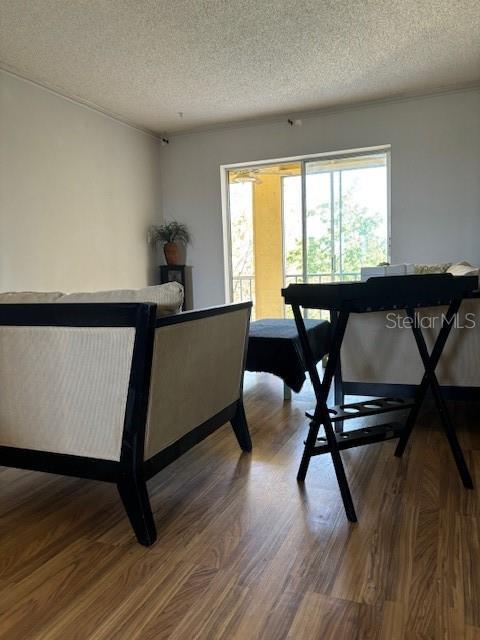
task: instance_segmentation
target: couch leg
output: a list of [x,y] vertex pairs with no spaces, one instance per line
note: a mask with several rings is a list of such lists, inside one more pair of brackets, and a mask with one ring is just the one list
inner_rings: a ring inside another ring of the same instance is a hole
[[234,415],[230,421],[234,431],[235,435],[240,446],[243,451],[250,452],[252,449],[252,444],[245,412],[242,398],[240,399],[237,404],[236,410]]
[[132,475],[123,479],[116,484],[123,504],[135,534],[139,543],[145,546],[151,546],[155,541],[157,535],[149,498],[145,480]]

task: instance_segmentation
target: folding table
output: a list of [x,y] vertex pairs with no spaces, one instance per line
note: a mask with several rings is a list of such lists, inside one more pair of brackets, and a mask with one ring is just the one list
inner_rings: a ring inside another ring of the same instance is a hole
[[[316,398],[316,406],[313,412],[306,414],[310,421],[308,434],[297,477],[298,481],[304,481],[312,456],[330,452],[348,521],[356,522],[357,518],[341,457],[340,451],[350,448],[393,438],[400,438],[394,454],[398,457],[402,456],[429,387],[440,415],[441,421],[463,484],[467,488],[473,488],[473,483],[435,373],[436,368],[463,299],[474,296],[478,286],[478,278],[474,276],[455,277],[450,274],[426,274],[405,276],[375,277],[363,282],[290,285],[281,291],[286,303],[292,306],[304,357]],[[339,359],[341,347],[350,313],[363,313],[405,309],[424,368],[424,375],[412,399],[383,398],[327,407],[328,394]],[[329,357],[321,382],[311,351],[300,308],[330,310],[332,321]],[[409,409],[405,424],[389,423],[335,433],[334,424],[345,420],[400,410]],[[419,324],[416,308],[447,306],[447,311],[442,317],[440,330],[430,354]],[[323,425],[326,438],[318,438],[319,428]]]

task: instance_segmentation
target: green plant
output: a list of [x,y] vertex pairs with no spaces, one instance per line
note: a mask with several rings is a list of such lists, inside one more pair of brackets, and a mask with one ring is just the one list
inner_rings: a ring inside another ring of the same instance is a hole
[[[347,274],[359,274],[362,266],[373,266],[385,261],[387,254],[386,239],[375,232],[381,225],[381,217],[379,212],[370,210],[355,201],[353,189],[349,189],[342,197],[342,260],[343,272]],[[332,268],[331,261],[331,242],[330,203],[325,203],[307,211],[308,228],[322,228],[327,231],[321,235],[307,234],[307,274],[329,274]],[[286,257],[287,274],[301,274],[303,270],[303,245],[302,240],[298,239],[294,247],[287,252]],[[339,206],[338,199],[334,205]]]
[[150,225],[148,232],[148,242],[154,246],[160,243],[164,244],[169,243],[174,243],[186,245],[192,240],[188,228],[185,224],[175,221],[171,221],[160,225]]

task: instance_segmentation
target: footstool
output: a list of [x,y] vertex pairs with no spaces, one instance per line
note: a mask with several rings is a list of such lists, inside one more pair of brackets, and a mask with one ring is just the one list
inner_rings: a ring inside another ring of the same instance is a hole
[[[290,399],[290,389],[296,392],[300,391],[306,379],[305,373],[306,369],[294,319],[262,319],[250,323],[246,370],[256,372],[268,372],[280,377],[284,382],[285,399]],[[305,324],[316,364],[329,352],[330,328],[330,322],[323,320],[310,320],[306,319]]]

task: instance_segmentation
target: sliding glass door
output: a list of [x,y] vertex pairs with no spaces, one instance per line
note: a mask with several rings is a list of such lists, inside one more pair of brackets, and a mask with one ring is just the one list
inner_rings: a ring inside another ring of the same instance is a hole
[[302,282],[315,283],[359,279],[361,267],[374,265],[389,259],[389,189],[388,150],[314,158],[272,165],[253,166],[228,172],[229,198],[231,286],[232,300],[254,299],[256,317],[279,317],[285,313],[280,293],[281,286]]
[[[296,202],[296,207],[285,206],[285,280],[287,284],[291,282],[320,282],[354,280],[359,278],[361,266],[373,265],[388,259],[389,250],[388,215],[388,174],[387,157],[385,152],[344,158],[304,161],[302,175],[294,184],[293,179],[284,179],[284,203]],[[297,232],[291,236],[295,220]]]

